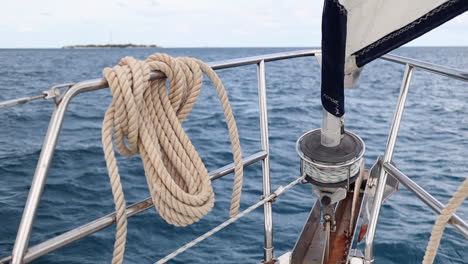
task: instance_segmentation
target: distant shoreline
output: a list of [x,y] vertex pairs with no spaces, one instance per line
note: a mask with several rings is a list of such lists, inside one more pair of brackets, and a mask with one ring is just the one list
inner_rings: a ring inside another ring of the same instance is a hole
[[151,44],[153,45],[134,44],[128,43],[130,44],[110,44],[98,45],[94,44],[82,45],[75,45],[65,46],[61,48],[63,49],[93,49],[112,48],[162,48],[162,47],[157,45]]
[[[191,46],[193,47],[188,46],[184,47],[180,46],[171,46],[167,47],[157,46],[157,48],[172,49],[299,49],[321,49],[318,47],[296,46],[283,46],[285,47],[277,46],[237,46],[239,47],[233,46],[220,46],[216,47],[210,46]],[[73,45],[75,46],[51,47],[0,47],[0,50],[55,50],[66,49],[72,47],[87,46],[85,45]],[[452,45],[454,46],[402,46],[396,50],[400,49],[427,48],[468,48],[468,46],[458,46]],[[155,48],[151,45],[142,45],[151,48]],[[104,49],[107,47],[98,48],[100,47],[95,47],[95,49]],[[74,49],[80,49],[79,47]],[[81,49],[86,49],[85,47]]]

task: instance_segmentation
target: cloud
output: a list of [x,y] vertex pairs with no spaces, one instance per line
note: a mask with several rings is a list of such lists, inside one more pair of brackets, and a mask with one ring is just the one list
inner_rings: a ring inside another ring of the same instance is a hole
[[158,6],[159,4],[160,3],[156,0],[148,0],[148,2],[149,2],[151,6]]
[[36,32],[32,26],[24,25],[20,26],[19,25],[16,29],[17,32],[22,33],[27,33]]
[[54,15],[50,12],[46,11],[45,12],[41,12],[40,15],[43,16],[50,17]]
[[[0,26],[3,38],[9,41],[0,43],[0,47],[14,47],[15,43],[23,43],[24,35],[42,32],[31,37],[27,45],[47,45],[53,47],[80,42],[93,42],[100,43],[109,41],[109,32],[112,32],[114,44],[120,41],[142,42],[158,44],[165,46],[318,46],[320,42],[321,18],[323,1],[313,0],[290,0],[286,1],[270,0],[156,0],[83,0],[79,1],[45,0],[37,1],[26,0],[22,1],[4,1],[0,10]],[[468,14],[465,14],[442,26],[443,30],[438,31],[437,36],[430,33],[417,44],[422,45],[430,39],[436,39],[443,45],[451,45],[442,35],[458,36],[457,44],[468,45],[468,34],[459,34],[468,28]]]
[[116,4],[121,7],[127,7],[129,6],[125,3],[120,1],[119,0]]

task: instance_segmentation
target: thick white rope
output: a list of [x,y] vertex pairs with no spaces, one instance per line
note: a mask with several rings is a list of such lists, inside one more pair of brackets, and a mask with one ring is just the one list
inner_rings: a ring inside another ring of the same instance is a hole
[[449,201],[438,217],[434,225],[429,242],[426,249],[425,255],[423,260],[423,264],[431,264],[433,263],[446,225],[450,219],[454,214],[458,208],[468,196],[468,178],[466,178],[462,184]]
[[[207,169],[184,130],[181,123],[187,117],[200,93],[204,73],[208,76],[217,90],[224,112],[230,135],[235,168],[235,172],[230,217],[237,215],[239,209],[243,175],[242,156],[237,128],[224,86],[214,71],[202,61],[192,58],[173,58],[165,54],[153,54],[145,61],[138,61],[131,57],[125,57],[118,66],[104,69],[103,73],[109,84],[113,97],[104,117],[102,132],[102,142],[115,204],[117,229],[112,264],[119,264],[123,262],[126,241],[127,223],[125,212],[126,204],[115,155],[113,141],[121,154],[128,157],[140,153],[153,203],[163,219],[177,226],[186,226],[199,220],[210,211],[214,203],[214,195]],[[165,77],[150,80],[150,72],[158,72]],[[166,88],[166,80],[170,82]]]
[[251,212],[260,206],[274,199],[282,194],[287,190],[291,188],[302,181],[305,176],[302,176],[285,186],[281,186],[276,190],[268,196],[256,203],[252,205],[234,217],[224,222],[202,235],[184,245],[156,262],[153,264],[160,264],[165,263],[174,258],[178,255],[182,253],[218,232],[247,214]]

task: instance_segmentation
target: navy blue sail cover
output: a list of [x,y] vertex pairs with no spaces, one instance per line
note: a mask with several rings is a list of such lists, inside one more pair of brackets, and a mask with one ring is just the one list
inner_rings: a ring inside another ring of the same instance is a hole
[[344,97],[345,75],[351,75],[366,64],[435,28],[468,10],[468,0],[339,0],[325,0],[324,4],[322,22],[322,69],[321,96],[323,107],[330,113],[338,117],[344,115]]

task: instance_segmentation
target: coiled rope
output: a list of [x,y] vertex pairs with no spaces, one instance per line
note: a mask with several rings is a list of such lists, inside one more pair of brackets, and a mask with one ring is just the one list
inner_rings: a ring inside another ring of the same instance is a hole
[[[230,213],[230,217],[237,215],[239,208],[243,176],[242,156],[237,128],[224,86],[215,72],[207,65],[198,59],[185,57],[174,58],[165,54],[153,54],[144,61],[139,61],[131,57],[125,57],[116,67],[104,69],[103,74],[109,85],[113,99],[105,114],[102,130],[102,142],[115,204],[117,229],[112,264],[123,263],[126,239],[127,223],[125,212],[126,204],[115,155],[113,140],[119,152],[124,156],[129,157],[140,153],[153,203],[163,219],[169,223],[178,226],[186,226],[199,220],[210,211],[214,203],[214,194],[207,170],[181,124],[191,111],[200,93],[202,85],[203,72],[209,77],[216,89],[225,115],[230,137],[235,167],[234,183]],[[150,72],[156,72],[164,76],[150,81]],[[166,80],[170,82],[166,88]]]
[[446,225],[458,208],[468,196],[468,178],[466,178],[462,184],[447,204],[438,217],[434,225],[429,242],[426,249],[425,255],[423,260],[423,264],[431,264],[433,263]]

